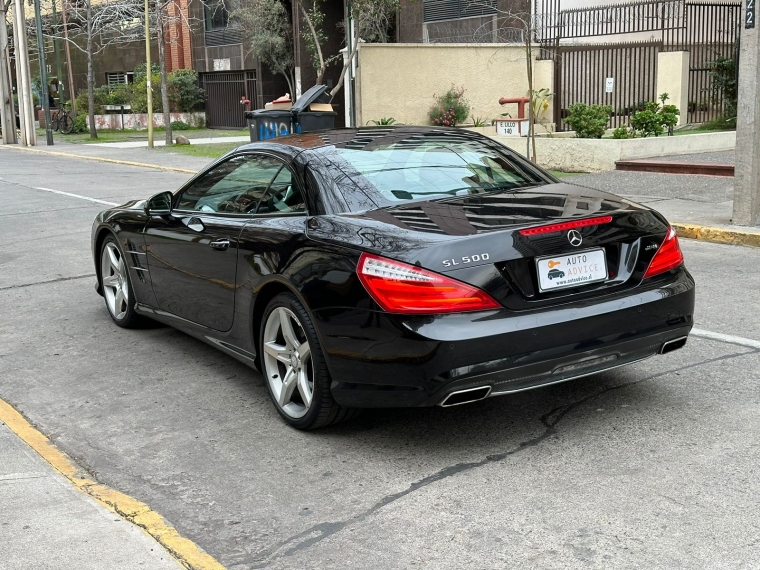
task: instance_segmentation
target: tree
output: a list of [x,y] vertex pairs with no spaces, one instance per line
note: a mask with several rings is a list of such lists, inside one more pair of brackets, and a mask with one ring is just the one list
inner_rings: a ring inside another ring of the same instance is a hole
[[295,97],[294,61],[294,46],[291,21],[291,16],[281,0],[244,0],[239,8],[232,13],[232,18],[239,24],[251,46],[251,50],[258,58],[272,73],[285,76],[292,97]]
[[69,2],[66,9],[69,15],[68,24],[68,34],[64,34],[62,28],[54,22],[52,36],[67,40],[70,44],[86,54],[87,62],[88,122],[90,129],[90,138],[98,139],[95,127],[95,107],[94,96],[95,80],[93,66],[93,57],[115,43],[131,42],[144,38],[143,23],[143,4],[138,0],[110,0],[106,2],[98,2],[91,0],[79,0],[75,2]]

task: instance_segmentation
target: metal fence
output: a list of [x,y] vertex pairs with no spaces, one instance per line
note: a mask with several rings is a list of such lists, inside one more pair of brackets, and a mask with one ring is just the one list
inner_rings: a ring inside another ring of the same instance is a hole
[[662,42],[640,42],[625,44],[610,44],[557,47],[555,54],[555,111],[554,121],[559,131],[570,128],[564,122],[570,105],[577,102],[592,104],[608,105],[612,107],[610,126],[614,128],[628,123],[629,116],[642,108],[644,102],[656,100],[657,55],[662,49]]
[[245,106],[240,104],[241,96],[251,101],[256,101],[256,81],[254,72],[218,72],[201,74],[200,80],[206,96],[206,106],[207,122],[209,127],[243,127],[247,124],[244,116]]
[[[688,51],[690,64],[688,94],[688,122],[704,122],[718,118],[726,113],[725,94],[714,88],[712,77],[717,59],[735,57],[739,40],[741,13],[740,0],[715,0],[710,2],[679,0],[645,0],[561,11],[561,0],[534,0],[535,38],[544,48],[540,59],[555,59],[555,79],[561,87],[555,87],[556,122],[559,129],[564,128],[562,110],[575,102],[593,103],[599,101],[598,90],[604,86],[607,77],[612,77],[618,84],[605,100],[615,108],[614,125],[620,124],[632,105],[642,101],[655,101],[658,94],[653,92],[656,75],[657,51]],[[598,45],[567,45],[568,41],[589,39]],[[648,44],[629,43],[649,33]],[[623,42],[600,44],[614,36],[621,38]],[[595,69],[593,62],[599,62],[603,69]],[[602,73],[609,73],[602,82]]]

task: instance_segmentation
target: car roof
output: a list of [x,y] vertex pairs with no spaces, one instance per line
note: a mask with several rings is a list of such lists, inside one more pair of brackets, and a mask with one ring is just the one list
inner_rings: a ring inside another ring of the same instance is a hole
[[255,142],[239,147],[238,151],[264,149],[279,150],[288,154],[297,154],[305,150],[310,150],[333,146],[340,148],[364,148],[390,144],[412,138],[416,135],[422,135],[427,136],[439,134],[444,139],[462,138],[482,140],[489,138],[468,130],[455,128],[416,126],[401,125],[403,126],[381,126],[334,129],[289,135],[265,141]]

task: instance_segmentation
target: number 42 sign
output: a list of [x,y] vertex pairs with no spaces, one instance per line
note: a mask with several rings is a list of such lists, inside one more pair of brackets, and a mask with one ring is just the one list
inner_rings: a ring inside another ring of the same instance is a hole
[[755,27],[756,13],[756,0],[746,0],[745,25],[745,29],[750,29]]

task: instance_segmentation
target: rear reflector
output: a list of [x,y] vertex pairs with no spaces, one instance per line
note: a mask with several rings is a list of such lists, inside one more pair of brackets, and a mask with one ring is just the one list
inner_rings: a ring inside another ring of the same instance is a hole
[[478,288],[439,274],[408,264],[365,253],[360,258],[357,269],[358,277],[372,298],[386,311],[391,313],[420,314],[467,312],[496,309],[501,307],[491,296]]
[[683,264],[684,260],[675,230],[671,227],[669,227],[667,235],[656,253],[644,275],[644,278],[652,277],[673,269]]
[[610,223],[612,220],[612,216],[603,216],[599,217],[585,219],[559,223],[519,230],[520,235],[530,236],[556,232],[582,227]]

